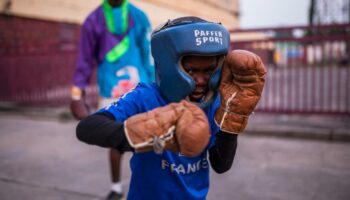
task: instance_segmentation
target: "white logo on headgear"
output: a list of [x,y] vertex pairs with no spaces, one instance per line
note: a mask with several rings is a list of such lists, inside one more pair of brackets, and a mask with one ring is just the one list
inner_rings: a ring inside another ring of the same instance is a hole
[[223,44],[222,33],[221,31],[217,31],[201,30],[196,29],[195,31],[194,29],[194,34],[196,42],[196,45],[199,46],[206,43],[216,43],[221,45]]

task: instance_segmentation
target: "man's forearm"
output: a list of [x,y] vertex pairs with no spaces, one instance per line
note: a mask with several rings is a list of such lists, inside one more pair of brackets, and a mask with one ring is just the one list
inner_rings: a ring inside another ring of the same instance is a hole
[[76,134],[78,139],[89,144],[96,145],[103,147],[111,148],[115,148],[122,152],[126,151],[130,151],[131,149],[127,141],[124,131],[124,127],[123,123],[116,121],[110,113],[106,112],[101,113],[93,114],[80,121],[76,129]]
[[209,157],[212,168],[218,173],[223,173],[227,171],[231,168],[236,152],[237,144],[237,135],[223,132],[220,131],[217,135],[216,137],[216,141],[215,146],[210,149],[209,152]]

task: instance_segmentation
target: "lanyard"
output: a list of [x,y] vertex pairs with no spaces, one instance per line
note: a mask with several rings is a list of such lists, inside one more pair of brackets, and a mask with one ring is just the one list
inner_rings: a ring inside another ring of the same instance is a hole
[[[116,30],[115,21],[113,15],[112,7],[108,2],[107,0],[103,0],[103,1],[102,5],[106,22],[108,29],[111,33],[116,34]],[[122,27],[122,31],[124,34],[127,30],[128,26],[128,2],[127,0],[123,0],[121,7],[122,13],[121,11],[122,18],[121,22]]]
[[[130,40],[128,35],[126,34],[120,42],[119,44],[118,44],[106,54],[106,58],[108,62],[113,62],[119,59],[128,49],[130,44]],[[112,6],[106,1],[108,0],[104,0],[102,5],[106,22],[108,29],[112,34],[116,34],[116,28],[115,21],[113,15]],[[123,2],[121,6],[121,15],[122,20],[121,21],[122,29],[122,33],[125,34],[128,29],[129,22],[128,9],[128,2],[127,0],[123,0]]]

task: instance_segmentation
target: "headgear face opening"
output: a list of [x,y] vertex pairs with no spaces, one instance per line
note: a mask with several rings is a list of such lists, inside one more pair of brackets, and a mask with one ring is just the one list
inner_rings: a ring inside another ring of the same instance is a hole
[[221,67],[225,56],[229,49],[230,35],[226,28],[217,23],[209,22],[196,17],[184,17],[170,21],[170,20],[153,31],[151,38],[151,49],[153,58],[154,58],[156,70],[156,82],[162,95],[170,102],[178,102],[183,99],[188,99],[188,96],[192,93],[196,86],[196,84],[192,77],[184,71],[181,65],[181,61],[182,57],[190,55],[207,56],[216,56],[220,57],[218,64],[218,66],[211,76],[208,82],[208,92],[201,102],[196,102],[199,107],[205,108],[215,100],[218,94],[217,92],[217,88],[219,84],[221,73]]

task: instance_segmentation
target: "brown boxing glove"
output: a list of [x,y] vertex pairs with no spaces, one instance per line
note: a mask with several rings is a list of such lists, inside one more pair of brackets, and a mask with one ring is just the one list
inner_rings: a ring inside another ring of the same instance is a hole
[[179,119],[176,126],[176,138],[179,144],[180,151],[179,152],[184,155],[192,157],[200,154],[205,148],[208,145],[210,137],[210,129],[208,120],[204,112],[197,106],[191,103],[186,101],[180,102],[187,108]]
[[85,91],[75,86],[72,87],[71,96],[70,109],[72,114],[75,119],[80,120],[86,117],[90,114],[90,107],[86,102],[85,95]]
[[248,119],[260,99],[265,81],[266,70],[259,56],[251,52],[243,50],[235,50],[228,53],[223,67],[219,89],[221,99],[219,108],[217,110],[215,116],[215,121],[222,131],[229,133],[236,134],[243,132],[247,124]]
[[154,150],[158,154],[163,152],[163,150],[170,150],[176,153],[180,153],[186,156],[195,156],[202,152],[208,143],[210,135],[209,124],[203,111],[199,107],[183,101],[179,103],[172,103],[166,106],[157,108],[145,113],[138,114],[129,118],[129,119],[125,121],[124,126],[125,133],[130,146],[134,148],[136,152],[142,152]]

